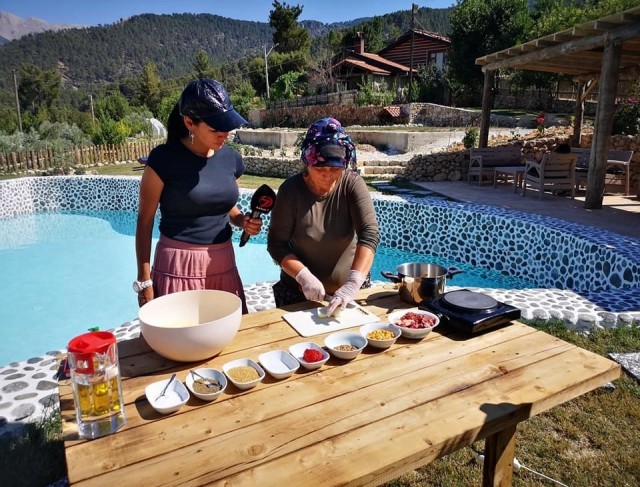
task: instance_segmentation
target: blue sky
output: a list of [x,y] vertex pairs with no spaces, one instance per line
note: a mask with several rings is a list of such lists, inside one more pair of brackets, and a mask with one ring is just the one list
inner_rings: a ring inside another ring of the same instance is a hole
[[[88,0],[0,0],[0,11],[6,11],[23,18],[34,17],[56,24],[90,25],[109,24],[130,16],[143,13],[209,13],[235,19],[268,22],[269,11],[273,9],[271,0]],[[385,14],[401,10],[410,10],[412,3],[416,3],[419,7],[444,8],[454,5],[456,0],[403,1],[391,0],[350,0],[331,2],[319,0],[299,0],[281,1],[291,6],[299,5],[304,8],[299,20],[315,20],[327,23],[351,20],[358,18]]]

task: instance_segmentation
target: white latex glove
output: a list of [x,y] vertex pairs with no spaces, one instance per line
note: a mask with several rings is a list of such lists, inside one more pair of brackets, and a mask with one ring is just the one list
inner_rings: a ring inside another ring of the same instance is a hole
[[348,275],[348,279],[343,286],[342,286],[334,293],[333,297],[330,301],[327,311],[328,316],[332,316],[336,309],[340,307],[341,311],[345,309],[346,305],[354,300],[357,293],[366,279],[366,276],[355,270],[351,270]]
[[303,293],[308,300],[317,301],[321,301],[325,295],[325,290],[323,284],[311,272],[306,266],[295,276],[295,280],[300,284]]

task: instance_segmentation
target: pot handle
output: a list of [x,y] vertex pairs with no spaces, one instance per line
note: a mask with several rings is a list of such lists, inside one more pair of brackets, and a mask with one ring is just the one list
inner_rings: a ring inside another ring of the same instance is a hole
[[447,268],[447,278],[452,278],[454,275],[465,272],[463,270],[458,268],[454,266]]
[[402,282],[402,278],[399,277],[399,276],[388,271],[381,271],[381,275],[395,283],[399,283]]

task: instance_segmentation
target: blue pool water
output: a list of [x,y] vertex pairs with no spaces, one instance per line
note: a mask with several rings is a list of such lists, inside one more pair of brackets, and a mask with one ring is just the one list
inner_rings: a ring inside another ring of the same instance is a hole
[[[70,339],[91,327],[114,328],[137,317],[137,298],[130,285],[136,274],[134,239],[136,213],[131,212],[86,212],[34,214],[0,221],[0,265],[4,284],[0,293],[0,328],[3,337],[0,341],[0,366],[64,348]],[[534,287],[531,283],[465,264],[381,247],[377,254],[371,274],[373,280],[384,280],[379,271],[395,271],[398,264],[415,261],[436,263],[446,266],[456,266],[466,271],[447,282],[451,285],[511,289]],[[277,280],[280,271],[267,253],[264,235],[252,238],[246,246],[240,248],[234,243],[239,270],[245,284]],[[159,235],[156,227],[154,234],[154,246]]]

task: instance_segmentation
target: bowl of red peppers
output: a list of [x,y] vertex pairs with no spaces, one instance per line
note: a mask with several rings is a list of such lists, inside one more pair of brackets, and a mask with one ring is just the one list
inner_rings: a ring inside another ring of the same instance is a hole
[[290,352],[300,363],[305,369],[310,370],[318,369],[325,363],[326,363],[330,356],[328,352],[318,345],[312,342],[300,342],[289,347]]

